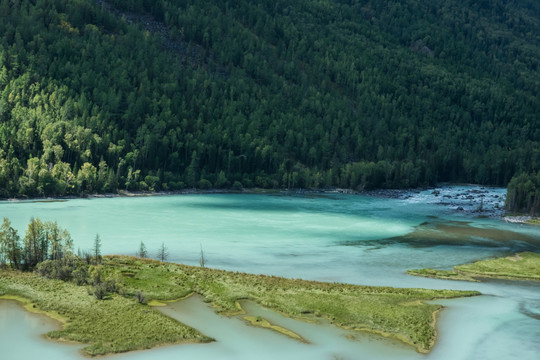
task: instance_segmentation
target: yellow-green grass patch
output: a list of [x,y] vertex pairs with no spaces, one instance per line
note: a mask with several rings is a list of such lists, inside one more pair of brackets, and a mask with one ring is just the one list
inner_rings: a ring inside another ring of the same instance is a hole
[[285,328],[278,325],[273,324],[266,319],[259,316],[244,316],[243,318],[251,324],[251,325],[268,329],[275,331],[299,341],[307,343],[306,340],[296,333],[290,330]]
[[538,226],[540,226],[540,218],[531,218],[533,219],[526,220],[525,223],[528,224]]
[[478,281],[478,278],[495,278],[517,280],[533,280],[540,281],[540,254],[529,252],[522,252],[511,256],[494,259],[477,261],[471,264],[466,264],[455,266],[453,271],[435,270],[431,269],[409,270],[406,272],[411,275],[422,276],[444,279]]
[[457,272],[453,270],[439,270],[427,268],[422,269],[415,269],[407,270],[407,274],[417,276],[442,279],[468,281],[477,282],[478,280],[464,274]]
[[87,288],[59,280],[45,279],[35,274],[6,271],[0,271],[0,295],[14,295],[19,299],[25,299],[26,306],[34,311],[37,309],[53,318],[63,320],[64,326],[62,330],[49,332],[46,336],[52,339],[75,341],[89,345],[82,350],[85,355],[94,356],[143,349],[148,349],[159,345],[186,342],[206,342],[210,339],[190,328],[164,315],[150,307],[138,303],[130,298],[114,295],[106,300],[98,300],[93,296],[89,295]]
[[112,257],[107,259],[106,266],[120,266],[137,274],[125,279],[126,289],[131,294],[141,289],[148,300],[174,299],[180,294],[198,293],[215,306],[218,312],[228,315],[243,313],[237,301],[250,300],[294,318],[310,320],[316,315],[326,318],[338,326],[373,332],[400,339],[414,346],[418,351],[427,352],[434,344],[436,337],[433,315],[442,306],[427,304],[423,301],[435,299],[477,295],[479,292],[467,291],[413,289],[401,289],[386,287],[377,287],[308,281],[270,276],[241,273],[151,261],[147,262],[125,257]]

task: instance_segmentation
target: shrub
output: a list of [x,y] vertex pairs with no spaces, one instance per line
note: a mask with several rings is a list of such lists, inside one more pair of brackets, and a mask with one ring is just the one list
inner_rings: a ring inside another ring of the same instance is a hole
[[138,290],[136,294],[135,298],[137,301],[137,302],[142,304],[146,303],[146,298],[141,290]]
[[201,189],[210,189],[212,187],[212,183],[206,179],[201,179],[198,184],[198,187]]
[[235,190],[242,190],[243,188],[243,187],[242,183],[238,181],[234,181],[232,189],[233,188]]
[[39,274],[44,277],[58,279],[65,281],[71,280],[72,276],[72,271],[70,267],[61,260],[46,260],[38,264],[35,271]]
[[102,283],[98,283],[93,286],[93,294],[98,300],[102,300],[107,294],[107,290],[106,285]]
[[88,274],[87,268],[82,264],[78,264],[80,265],[74,269],[71,274],[73,281],[79,286],[87,284]]

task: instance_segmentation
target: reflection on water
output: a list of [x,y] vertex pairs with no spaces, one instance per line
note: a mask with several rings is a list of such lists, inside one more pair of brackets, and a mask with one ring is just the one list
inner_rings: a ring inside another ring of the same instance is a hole
[[[224,194],[131,198],[77,199],[64,202],[37,203],[23,202],[0,202],[0,217],[9,217],[22,236],[32,215],[46,221],[55,220],[70,231],[75,241],[75,248],[90,249],[96,233],[100,234],[104,253],[133,255],[143,240],[151,254],[164,242],[169,249],[171,261],[197,265],[202,244],[208,266],[229,270],[323,281],[386,286],[476,290],[492,296],[445,301],[447,308],[441,315],[440,339],[433,352],[427,356],[417,354],[410,349],[397,347],[398,355],[387,357],[401,359],[416,358],[464,360],[484,358],[536,360],[540,351],[539,322],[540,283],[503,281],[488,281],[483,283],[437,280],[406,275],[406,269],[429,267],[439,269],[449,269],[456,265],[495,256],[506,256],[511,252],[525,250],[540,251],[540,228],[504,223],[495,219],[473,218],[455,210],[455,205],[448,207],[440,206],[440,197],[469,203],[469,198],[461,199],[465,190],[448,188],[435,199],[429,190],[407,198],[388,199],[338,194],[321,197]],[[322,336],[334,339],[326,345],[320,343],[307,327],[299,330],[305,337],[313,336],[315,340],[308,346],[268,330],[249,327],[240,319],[220,318],[202,304],[181,316],[192,317],[196,328],[209,324],[206,334],[219,340],[213,344],[175,346],[137,353],[142,359],[153,357],[154,352],[166,358],[192,357],[197,359],[256,358],[261,356],[291,358],[288,353],[294,353],[296,358],[332,358],[334,352],[346,358],[349,347],[329,334]],[[503,189],[495,189],[493,194],[483,193],[486,198],[500,199]],[[514,347],[518,358],[504,350]],[[237,332],[244,335],[222,342]],[[359,347],[369,349],[368,345],[359,340]],[[383,349],[392,348],[385,341]]]

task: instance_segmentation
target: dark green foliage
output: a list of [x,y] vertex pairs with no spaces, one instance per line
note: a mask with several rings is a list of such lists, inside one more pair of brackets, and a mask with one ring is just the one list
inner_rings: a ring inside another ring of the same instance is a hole
[[0,196],[80,195],[128,190],[177,190],[187,187],[312,187],[338,186],[359,189],[378,187],[414,187],[448,180],[505,186],[516,173],[540,171],[540,57],[540,2],[528,0],[478,2],[450,0],[361,1],[343,0],[310,1],[260,0],[219,1],[169,0],[92,1],[74,0],[0,0]]
[[3,222],[0,228],[0,265],[8,265],[15,269],[19,269],[22,267],[23,253],[20,241],[20,238],[16,230],[12,227],[10,222],[7,218],[3,218]]
[[101,283],[99,283],[93,285],[91,290],[93,295],[99,300],[103,300],[106,295],[107,295],[107,292],[105,284]]
[[101,239],[98,233],[96,236],[94,240],[94,244],[92,249],[92,253],[94,258],[94,262],[95,264],[99,264],[101,261],[102,256],[101,255]]
[[72,257],[58,260],[46,260],[39,263],[35,268],[35,272],[43,277],[51,279],[57,279],[65,281],[71,281],[80,286],[85,285],[89,285],[88,292],[100,300],[104,299],[107,295],[112,293],[125,294],[123,283],[121,276],[115,273],[111,274],[105,274],[101,266],[88,265],[82,258],[73,255]]
[[142,291],[138,290],[135,297],[138,303],[144,304],[146,303],[146,299]]
[[540,171],[536,174],[527,174],[523,173],[518,176],[516,176],[509,182],[506,203],[506,207],[508,211],[518,213],[524,213],[536,216],[540,216]]
[[17,231],[11,227],[10,221],[5,217],[0,228],[0,265],[9,264],[13,269],[34,270],[39,263],[46,262],[42,267],[43,275],[59,278],[71,278],[71,271],[58,266],[66,266],[73,260],[73,242],[70,235],[66,230],[59,227],[56,222],[43,222],[38,218],[32,218],[29,223],[22,243]]
[[[80,264],[72,271],[72,279],[74,283],[80,286],[83,285],[87,284],[88,280],[88,270],[87,266],[82,266],[84,265]],[[86,265],[88,265],[87,262]]]

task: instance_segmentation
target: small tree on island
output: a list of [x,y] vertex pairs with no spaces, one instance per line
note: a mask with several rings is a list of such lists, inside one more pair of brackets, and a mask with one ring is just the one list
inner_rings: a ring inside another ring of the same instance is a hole
[[202,243],[201,245],[201,249],[199,263],[202,268],[204,268],[205,267],[206,261],[202,247]]
[[94,244],[92,250],[92,252],[94,256],[95,263],[97,264],[101,262],[101,240],[99,234],[96,234],[96,236],[94,240]]
[[147,258],[148,255],[146,247],[143,241],[141,241],[140,244],[139,251],[138,249],[137,255],[141,258]]
[[158,260],[162,261],[162,262],[166,261],[169,255],[168,250],[168,248],[164,245],[163,241],[160,248],[158,251],[157,256]]

